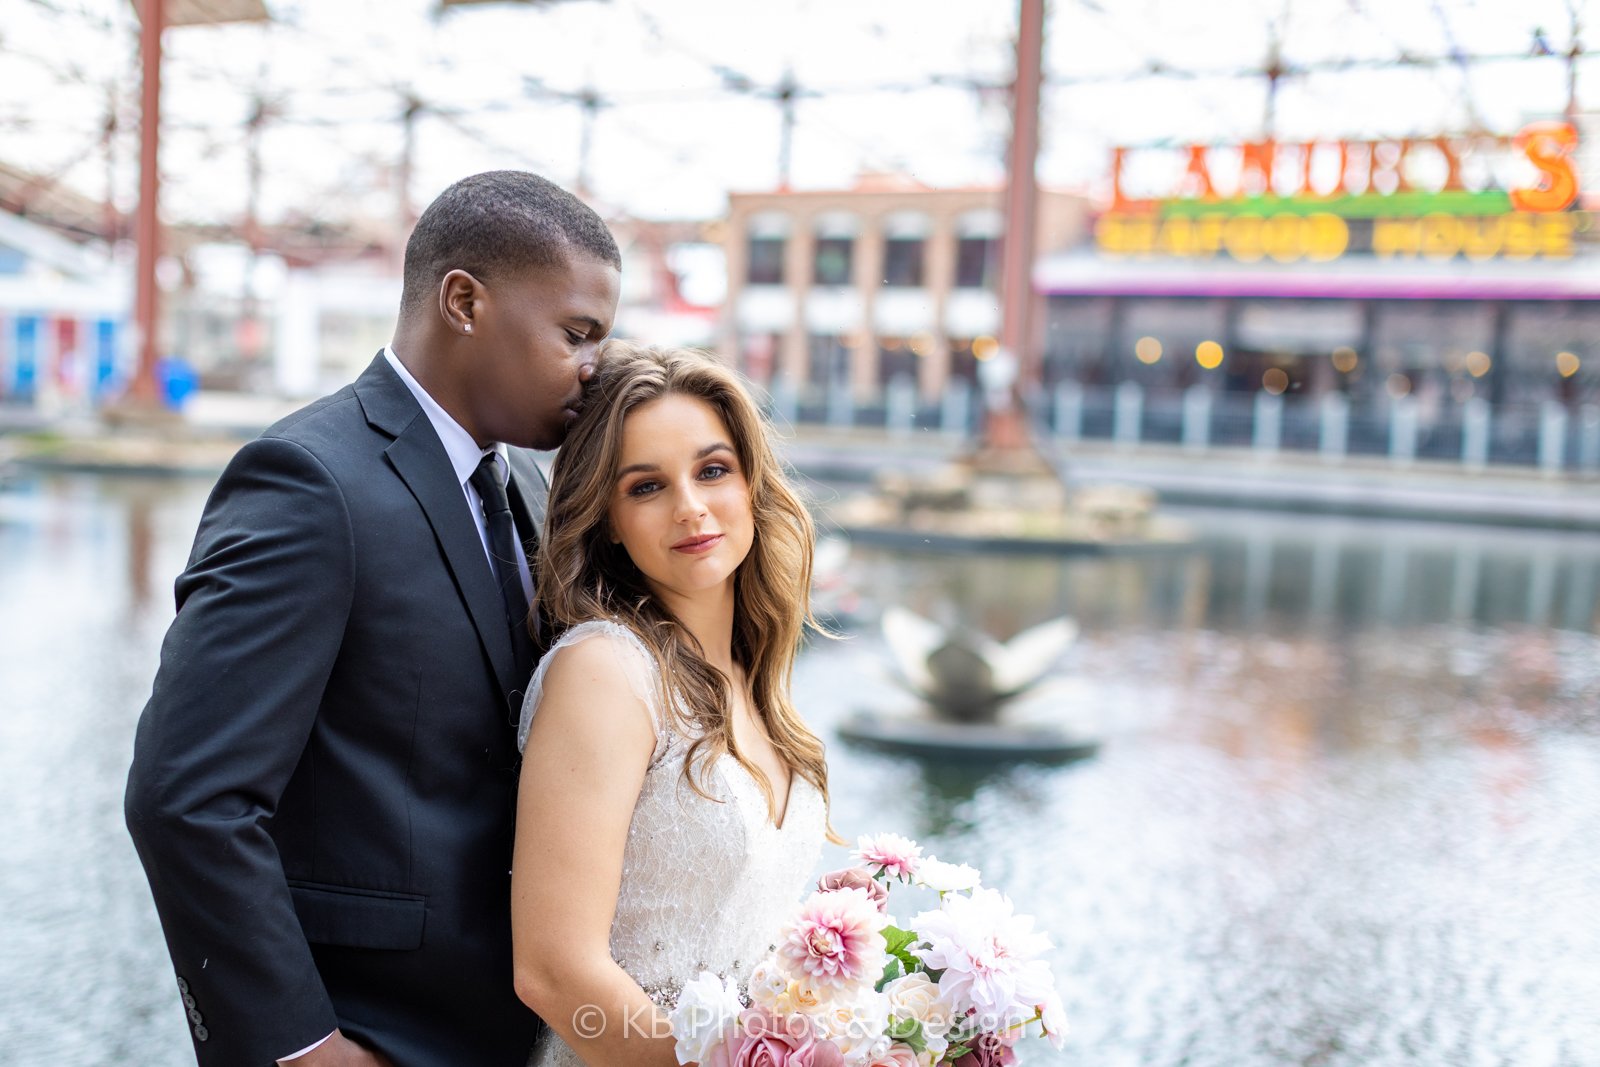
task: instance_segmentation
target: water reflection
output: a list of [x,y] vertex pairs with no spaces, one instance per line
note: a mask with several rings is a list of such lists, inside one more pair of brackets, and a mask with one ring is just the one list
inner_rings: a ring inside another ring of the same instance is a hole
[[1198,552],[1160,557],[1069,558],[1007,557],[959,558],[934,554],[904,555],[858,549],[862,578],[883,604],[898,601],[948,624],[962,618],[1004,637],[1058,609],[1071,612],[1089,628],[1203,626],[1234,630],[1333,632],[1371,627],[1408,627],[1437,623],[1500,626],[1516,623],[1594,633],[1600,630],[1600,541],[1592,535],[1413,523],[1363,522],[1230,511],[1178,511],[1202,531]]
[[[1107,737],[1097,758],[1065,767],[980,770],[933,766],[831,744],[835,826],[847,835],[887,828],[918,836],[931,851],[977,864],[1058,936],[1056,959],[1076,1028],[1062,1063],[1151,1067],[1367,1067],[1373,1063],[1591,1065],[1600,1046],[1600,819],[1600,546],[1594,537],[1229,513],[1191,513],[1204,538],[1196,553],[1162,558],[1040,560],[855,553],[848,569],[869,603],[901,603],[940,622],[978,626],[1001,638],[1063,613],[1084,628],[1059,697],[1062,707],[1094,715]],[[120,795],[133,733],[206,484],[70,478],[25,481],[0,492],[0,661],[6,704],[0,723],[0,871],[0,1059],[22,1065],[192,1062],[152,907],[120,820]],[[809,646],[797,667],[797,698],[825,736],[850,710],[900,704],[868,610],[853,639]],[[92,1006],[62,1025],[58,1004]]]

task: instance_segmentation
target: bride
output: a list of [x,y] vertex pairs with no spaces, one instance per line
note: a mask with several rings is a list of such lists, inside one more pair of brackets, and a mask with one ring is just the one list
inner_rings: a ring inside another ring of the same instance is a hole
[[561,632],[530,682],[520,727],[523,752],[512,881],[516,992],[550,1025],[531,1062],[542,1067],[676,1064],[667,1014],[683,985],[704,970],[742,980],[801,894],[827,835],[827,773],[822,744],[795,712],[787,687],[808,609],[813,530],[808,514],[784,479],[756,408],[731,372],[698,353],[612,342],[554,469],[537,585],[544,618]]

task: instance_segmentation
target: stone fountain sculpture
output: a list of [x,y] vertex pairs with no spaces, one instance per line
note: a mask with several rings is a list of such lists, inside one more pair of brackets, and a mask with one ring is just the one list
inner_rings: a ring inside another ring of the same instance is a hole
[[895,677],[923,706],[914,714],[886,714],[862,711],[839,728],[846,739],[905,754],[968,761],[1037,760],[1059,762],[1091,754],[1098,746],[1098,741],[1060,721],[1016,721],[1005,714],[1014,701],[1036,691],[1055,671],[1061,659],[1077,638],[1078,626],[1072,619],[1063,617],[1029,628],[1004,643],[968,628],[947,628],[900,607],[885,610],[882,625]]
[[948,629],[899,606],[885,610],[881,624],[898,679],[941,720],[964,723],[993,723],[999,721],[1001,709],[1009,702],[1036,687],[1053,670],[1077,638],[1078,624],[1064,616],[1030,628],[1003,643],[971,628]]

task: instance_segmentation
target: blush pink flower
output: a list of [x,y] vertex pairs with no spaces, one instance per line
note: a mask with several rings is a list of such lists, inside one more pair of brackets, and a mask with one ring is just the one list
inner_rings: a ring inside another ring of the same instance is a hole
[[793,979],[810,984],[830,994],[853,991],[865,983],[875,982],[888,962],[881,930],[888,921],[866,890],[856,887],[815,893],[802,904],[796,917],[780,931],[776,954],[780,969]]
[[898,1043],[890,1045],[888,1050],[881,1055],[871,1060],[865,1067],[921,1067],[921,1063],[915,1051],[909,1046]]
[[802,1016],[776,1016],[755,1008],[744,1013],[737,1028],[708,1052],[700,1067],[844,1067],[844,1057],[836,1045],[818,1035],[810,1020]]
[[908,881],[915,877],[921,860],[922,847],[909,839],[891,832],[874,835],[864,835],[858,839],[858,846],[851,854],[879,874]]
[[876,903],[880,911],[886,911],[889,893],[887,887],[874,879],[870,870],[862,867],[845,867],[827,873],[821,876],[817,885],[817,890],[825,892],[848,888],[856,888],[864,890]]
[[974,1009],[992,1025],[1018,1017],[1027,1018],[1055,992],[1053,976],[1041,956],[1050,946],[1049,938],[1033,930],[1033,917],[1014,913],[1011,901],[993,889],[978,888],[969,896],[947,894],[938,910],[918,914],[911,925],[930,945],[918,953],[928,968],[941,971],[939,993],[959,1011]]

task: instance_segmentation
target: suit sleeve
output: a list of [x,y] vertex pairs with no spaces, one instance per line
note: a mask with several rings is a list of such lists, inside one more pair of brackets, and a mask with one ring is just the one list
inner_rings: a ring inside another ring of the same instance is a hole
[[266,827],[305,750],[341,641],[352,600],[354,565],[351,525],[343,494],[324,466],[306,448],[281,439],[260,439],[243,447],[220,479],[205,509],[188,567],[176,582],[177,616],[163,644],[154,690],[139,723],[125,802],[127,824],[147,873],[174,965],[200,1064],[233,1067],[267,1065],[329,1034],[338,1023],[294,911],[280,858]]

